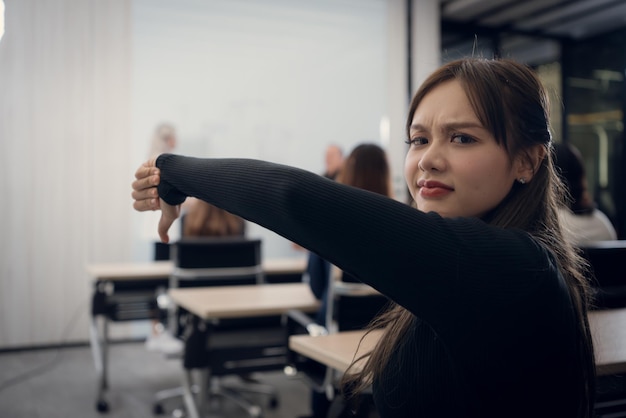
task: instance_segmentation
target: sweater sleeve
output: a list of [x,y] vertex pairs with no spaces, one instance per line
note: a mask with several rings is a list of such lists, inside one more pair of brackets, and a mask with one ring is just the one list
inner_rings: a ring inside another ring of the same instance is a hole
[[[502,306],[538,292],[534,278],[546,269],[545,257],[535,257],[543,252],[533,239],[523,232],[492,227],[477,219],[469,218],[445,219],[434,213],[424,213],[393,199],[360,189],[342,185],[311,172],[284,165],[249,159],[205,159],[165,154],[158,158],[157,165],[161,169],[160,197],[170,204],[180,203],[187,195],[199,198],[260,225],[314,252],[351,275],[368,284],[425,320],[455,322],[458,318],[448,317],[462,312],[471,313],[484,302],[493,303],[494,295]],[[458,310],[445,309],[452,304],[460,306]]]

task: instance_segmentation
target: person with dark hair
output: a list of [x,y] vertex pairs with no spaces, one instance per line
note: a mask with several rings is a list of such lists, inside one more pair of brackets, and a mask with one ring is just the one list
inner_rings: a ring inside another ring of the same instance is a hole
[[597,208],[588,190],[585,165],[580,151],[573,144],[560,143],[555,145],[555,163],[557,167],[557,171],[561,177],[567,189],[567,198],[566,203],[560,209],[559,213],[566,238],[576,246],[583,246],[589,242],[607,240],[614,240],[618,238],[615,228],[606,214]]
[[[371,143],[363,143],[355,147],[343,162],[343,167],[337,173],[335,180],[342,184],[366,190],[386,196],[392,197],[391,174],[386,153],[379,145]],[[308,278],[311,289],[316,298],[321,301],[321,305],[316,315],[315,322],[323,326],[330,326],[326,322],[326,313],[328,301],[328,289],[330,284],[332,267],[329,262],[312,253],[309,257],[316,257],[328,268],[320,269],[308,269]],[[326,417],[331,403],[327,398],[326,393],[313,390],[311,400],[312,418],[321,418]]]
[[139,166],[132,184],[133,207],[139,211],[161,210],[160,235],[167,242],[169,226],[178,215],[178,207],[188,195],[200,198],[261,225],[316,253],[357,279],[371,286],[396,303],[371,326],[383,328],[383,335],[361,368],[344,373],[348,398],[370,387],[380,417],[592,418],[595,392],[595,361],[588,320],[589,289],[582,258],[564,237],[558,214],[560,182],[553,163],[547,94],[533,69],[512,60],[469,58],[449,62],[430,75],[418,89],[410,105],[406,129],[408,149],[405,164],[405,178],[416,208],[377,193],[348,186],[295,167],[248,159],[206,159],[164,154]]
[[[331,271],[331,264],[314,252],[308,251],[307,258],[307,266],[302,280],[308,282],[315,297],[324,303],[326,288],[326,284]],[[344,161],[343,150],[337,144],[331,144],[326,147],[324,157],[325,169],[323,175],[324,177],[335,181],[343,167]],[[298,250],[305,250],[299,245],[293,242],[292,247]],[[323,325],[323,318],[321,318],[322,322],[318,322]]]
[[[385,151],[378,145],[371,143],[364,143],[356,146],[345,160],[343,164],[343,168],[338,173],[336,179],[339,183],[380,194],[388,197],[392,197],[391,176],[389,165]],[[327,293],[330,276],[330,267],[324,271],[319,271],[309,275],[309,283],[313,292],[318,299],[322,301],[322,306],[319,311],[316,319],[318,324],[325,325],[325,316],[324,316]]]

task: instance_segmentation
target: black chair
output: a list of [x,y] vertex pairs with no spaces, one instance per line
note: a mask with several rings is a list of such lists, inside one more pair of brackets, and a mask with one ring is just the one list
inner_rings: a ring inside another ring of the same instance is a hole
[[163,261],[170,260],[171,256],[171,244],[158,241],[154,241],[154,252],[153,257],[154,261]]
[[[342,331],[364,329],[377,315],[385,310],[389,303],[389,299],[369,286],[360,282],[346,273],[342,272],[333,266],[332,278],[329,283],[325,317],[325,326],[319,324],[310,316],[300,311],[294,310],[290,311],[285,315],[287,339],[290,335],[306,334],[313,336],[325,335]],[[337,392],[337,381],[340,376],[337,371],[288,349],[287,362],[284,372],[289,376],[301,378],[314,390],[319,393],[325,393],[328,400],[333,400]]]
[[598,376],[596,384],[596,395],[594,411],[595,413],[595,418],[607,418],[626,417],[626,375],[611,375],[607,376]]
[[588,262],[594,275],[592,285],[595,292],[594,308],[599,309],[609,309],[626,307],[626,240],[611,240],[609,241],[598,241],[587,244],[581,248],[582,254]]
[[[241,406],[251,417],[260,417],[263,409],[248,400],[242,393],[251,392],[269,396],[269,407],[277,407],[278,399],[275,388],[261,383],[252,378],[252,373],[273,370],[281,370],[285,362],[284,332],[280,316],[221,320],[203,323],[195,316],[170,304],[168,326],[169,331],[186,341],[184,351],[176,356],[183,359],[186,383],[192,382],[191,372],[197,369],[209,372],[210,380],[208,396],[212,399],[218,397],[227,398]],[[260,240],[237,238],[185,238],[171,245],[171,255],[175,265],[168,287],[232,286],[264,283]],[[168,399],[184,395],[183,387],[160,391],[155,395],[154,413],[164,413],[163,403]],[[223,384],[220,377],[233,375],[240,376],[240,384],[230,387]],[[199,385],[193,385],[191,389],[194,393],[198,392]]]
[[[581,247],[581,252],[588,262],[594,276],[591,284],[594,291],[594,309],[617,309],[626,307],[626,240],[612,240],[608,241],[597,241]],[[605,418],[626,417],[626,375],[609,375],[605,376],[598,376],[597,381],[595,411],[596,418]]]

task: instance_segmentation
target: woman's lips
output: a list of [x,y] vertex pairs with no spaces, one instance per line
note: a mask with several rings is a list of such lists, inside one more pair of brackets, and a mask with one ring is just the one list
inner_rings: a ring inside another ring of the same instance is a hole
[[418,187],[420,187],[419,193],[421,197],[426,198],[430,198],[441,197],[450,194],[454,189],[451,187],[442,183],[435,181],[424,181],[420,180],[418,183]]

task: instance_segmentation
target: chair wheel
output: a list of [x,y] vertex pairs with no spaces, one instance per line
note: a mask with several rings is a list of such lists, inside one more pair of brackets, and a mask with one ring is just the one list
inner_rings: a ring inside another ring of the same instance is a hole
[[269,401],[269,405],[270,409],[276,409],[279,405],[279,401],[277,397],[272,397]]
[[164,410],[163,406],[159,403],[153,406],[153,414],[157,415],[161,415],[164,414]]
[[250,406],[248,410],[248,412],[251,417],[258,418],[262,418],[262,409],[258,406]]
[[107,402],[102,400],[101,400],[97,402],[96,406],[96,410],[101,413],[105,413],[109,411],[109,407]]
[[172,417],[175,418],[181,418],[185,417],[185,412],[181,409],[175,409],[172,413]]

